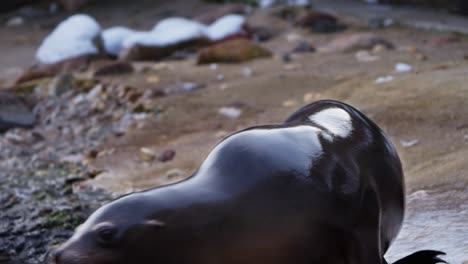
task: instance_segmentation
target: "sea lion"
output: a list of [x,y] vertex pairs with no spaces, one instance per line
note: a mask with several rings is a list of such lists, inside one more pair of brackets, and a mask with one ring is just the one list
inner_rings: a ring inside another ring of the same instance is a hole
[[[297,111],[282,124],[252,127],[229,136],[216,146],[193,176],[179,183],[127,195],[101,207],[88,218],[70,239],[52,254],[56,264],[132,264],[309,264],[313,263],[332,264],[385,264],[384,254],[401,228],[404,212],[404,187],[402,167],[397,152],[383,132],[370,120],[354,108],[341,102],[325,100],[313,103]],[[436,251],[421,251],[395,262],[399,264],[423,263],[428,264],[443,262],[436,256],[444,253]]]

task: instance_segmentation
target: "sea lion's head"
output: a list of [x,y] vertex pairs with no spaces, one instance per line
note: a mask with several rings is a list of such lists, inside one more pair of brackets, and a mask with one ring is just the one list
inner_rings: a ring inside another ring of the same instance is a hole
[[137,260],[148,258],[146,254],[150,254],[151,248],[145,246],[151,244],[147,237],[156,237],[159,230],[164,227],[163,223],[157,220],[151,218],[151,212],[148,212],[149,205],[143,194],[132,194],[116,200],[103,206],[97,210],[81,225],[76,230],[73,236],[65,243],[51,253],[52,263],[59,264],[104,264],[135,263],[145,263]]

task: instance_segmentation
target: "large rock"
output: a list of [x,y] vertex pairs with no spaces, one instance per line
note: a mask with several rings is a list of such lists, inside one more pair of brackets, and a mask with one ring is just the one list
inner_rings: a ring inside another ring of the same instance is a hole
[[246,61],[258,58],[269,57],[273,54],[270,51],[260,46],[254,42],[248,39],[242,38],[236,38],[234,39],[228,40],[211,46],[204,49],[200,52],[198,60],[198,64],[217,63],[234,63]]
[[157,47],[159,46],[153,46],[135,45],[128,49],[123,50],[119,55],[119,59],[125,61],[146,61],[157,60],[165,58],[170,56],[177,52],[180,52],[184,50],[196,49],[207,45],[211,42],[205,38],[201,38],[199,39],[183,42],[173,45]]
[[0,92],[0,133],[12,128],[19,127],[30,128],[34,126],[36,120],[34,115],[23,100],[19,97],[8,93]]

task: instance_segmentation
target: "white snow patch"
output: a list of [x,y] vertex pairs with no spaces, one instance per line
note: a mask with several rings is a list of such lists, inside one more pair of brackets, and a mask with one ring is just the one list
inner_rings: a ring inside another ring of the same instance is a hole
[[350,135],[353,128],[352,126],[351,117],[345,110],[338,108],[328,108],[310,116],[309,117],[310,120],[321,126],[327,130],[332,134],[339,137],[344,138]]
[[207,28],[205,25],[188,19],[182,18],[174,17],[172,18],[168,18],[161,21],[149,32],[138,32],[129,36],[129,37],[124,40],[123,45],[124,48],[130,48],[135,45],[159,47],[164,47],[199,38],[206,36]]
[[229,118],[231,119],[235,119],[239,118],[242,113],[242,110],[238,108],[232,107],[221,107],[218,112],[219,114]]
[[70,17],[59,24],[50,35],[46,37],[36,53],[36,58],[42,63],[48,64],[55,63],[68,59],[85,55],[96,54],[98,53],[98,48],[94,45],[93,40],[101,33],[101,28],[94,18],[83,14],[78,14]]
[[394,77],[390,75],[386,76],[384,76],[378,77],[375,81],[376,84],[380,84],[390,82],[394,80]]
[[132,35],[136,33],[134,30],[125,27],[117,26],[119,27],[115,27],[109,28],[103,31],[102,35],[104,46],[105,49],[108,54],[112,55],[117,56],[123,48],[122,45],[125,39]]
[[402,140],[401,139],[400,143],[403,147],[408,148],[412,147],[418,144],[419,142],[419,140],[415,139],[413,140],[408,140],[410,141]]
[[226,15],[220,18],[214,22],[208,27],[207,32],[207,36],[210,40],[214,41],[218,41],[227,37],[238,34],[244,34],[246,33],[243,27],[246,23],[245,17],[241,15],[232,14],[230,15]]
[[395,66],[395,71],[399,73],[405,73],[410,72],[414,69],[413,68],[411,65],[403,63],[397,63]]

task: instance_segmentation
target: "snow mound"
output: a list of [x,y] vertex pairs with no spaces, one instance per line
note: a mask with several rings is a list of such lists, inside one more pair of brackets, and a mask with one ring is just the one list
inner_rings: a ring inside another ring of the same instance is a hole
[[195,21],[183,18],[174,17],[172,18],[168,18],[161,21],[149,32],[139,32],[130,36],[124,40],[123,45],[124,48],[130,48],[135,45],[158,47],[164,47],[188,41],[206,36],[207,28],[205,25]]
[[125,39],[126,39],[130,36],[137,33],[133,30],[125,27],[117,26],[119,27],[115,27],[109,28],[103,31],[102,36],[104,46],[106,53],[114,56],[118,56],[123,47],[122,45]]
[[222,17],[217,20],[211,24],[208,28],[207,32],[207,36],[210,40],[214,41],[218,41],[225,38],[233,35],[242,34],[246,34],[244,27],[246,24],[246,20],[244,16],[235,14],[231,14]]
[[68,59],[85,55],[96,54],[98,53],[98,48],[94,45],[93,40],[98,37],[101,31],[101,28],[94,18],[83,14],[78,14],[70,17],[59,24],[44,40],[36,53],[36,57],[41,63],[48,64],[56,63]]

